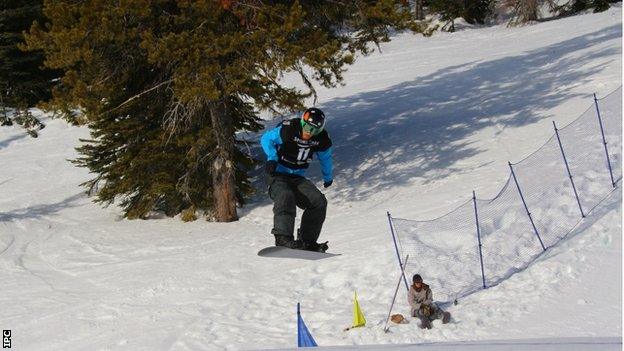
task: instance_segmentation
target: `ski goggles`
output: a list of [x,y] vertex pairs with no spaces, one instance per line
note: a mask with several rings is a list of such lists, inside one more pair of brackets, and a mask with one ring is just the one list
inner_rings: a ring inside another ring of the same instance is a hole
[[323,128],[324,127],[316,127],[302,120],[301,123],[303,132],[307,134],[316,135],[322,132]]

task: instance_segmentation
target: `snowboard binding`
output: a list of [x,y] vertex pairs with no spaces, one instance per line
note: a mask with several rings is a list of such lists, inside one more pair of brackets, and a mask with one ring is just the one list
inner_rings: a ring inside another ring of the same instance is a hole
[[304,250],[325,253],[328,249],[328,241],[326,241],[322,243],[318,243],[316,242],[312,243],[306,242],[302,240],[301,230],[299,227],[297,230],[297,241],[301,242],[303,245],[302,249]]
[[328,247],[328,241],[321,243],[304,243],[304,245],[303,249],[305,250],[319,252],[325,253],[327,251]]
[[299,240],[300,239],[294,240],[293,236],[275,235],[275,246],[279,246],[288,248],[293,249],[304,249],[304,243]]

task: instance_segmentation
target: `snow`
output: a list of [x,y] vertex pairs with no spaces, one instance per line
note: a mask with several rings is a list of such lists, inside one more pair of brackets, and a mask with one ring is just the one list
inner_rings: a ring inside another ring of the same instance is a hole
[[439,342],[407,344],[387,345],[382,348],[378,345],[337,346],[331,347],[322,347],[319,349],[328,350],[338,350],[342,351],[353,350],[375,350],[379,349],[390,350],[415,350],[436,351],[469,350],[488,351],[494,350],[519,351],[532,351],[536,350],[545,351],[557,351],[561,350],[572,351],[585,351],[598,350],[602,351],[611,350],[621,350],[621,338],[568,338],[546,339],[540,339],[500,340],[471,341],[465,342],[447,342],[443,343]]
[[[473,188],[482,199],[496,195],[508,177],[507,161],[520,161],[552,136],[552,119],[564,126],[592,105],[592,93],[604,96],[621,85],[621,3],[603,13],[583,15],[516,28],[499,26],[436,34],[431,39],[400,33],[377,54],[359,59],[345,75],[346,86],[331,90],[319,88],[319,105],[330,118],[328,128],[335,144],[335,185],[325,191],[331,206],[321,239],[330,240],[330,251],[342,255],[317,261],[262,258],[256,252],[271,244],[272,206],[263,191],[240,212],[241,220],[235,223],[182,222],[178,219],[123,220],[117,207],[102,208],[92,202],[77,185],[91,177],[85,169],[76,168],[65,160],[75,158],[79,138],[88,137],[88,130],[44,117],[47,127],[33,140],[17,127],[0,128],[0,307],[0,326],[12,330],[12,347],[18,350],[176,350],[289,348],[296,346],[296,303],[301,302],[303,319],[320,346],[378,345],[371,348],[407,348],[418,342],[424,349],[502,349],[504,343],[517,350],[617,349],[622,333],[622,291],[621,190],[616,190],[566,239],[528,267],[497,286],[473,294],[448,307],[455,319],[444,327],[436,320],[433,330],[420,330],[415,323],[391,327],[391,333],[385,334],[382,329],[399,272],[387,222],[386,210],[398,217],[422,219],[442,215],[470,198]],[[356,290],[368,326],[342,333],[351,322],[352,295]],[[408,313],[403,289],[394,312]],[[322,181],[318,165],[308,173],[318,185]]]

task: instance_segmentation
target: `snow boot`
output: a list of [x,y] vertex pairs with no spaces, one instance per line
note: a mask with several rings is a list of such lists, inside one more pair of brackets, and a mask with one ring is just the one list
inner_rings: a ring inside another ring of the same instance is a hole
[[321,243],[304,243],[304,250],[319,252],[325,253],[327,251],[328,247],[328,241]]
[[443,312],[442,323],[445,324],[449,323],[451,318],[451,314],[448,312]]
[[423,329],[431,329],[432,327],[431,321],[426,317],[421,317],[420,320],[421,321],[420,328]]
[[303,242],[303,248],[305,250],[318,252],[322,252],[323,253],[327,251],[328,247],[328,241],[321,243],[308,243],[304,242],[303,241],[300,228],[298,228],[297,231],[297,240]]
[[304,247],[303,243],[299,240],[295,240],[292,236],[279,235],[275,235],[275,246],[286,247],[286,248],[295,249],[303,249]]

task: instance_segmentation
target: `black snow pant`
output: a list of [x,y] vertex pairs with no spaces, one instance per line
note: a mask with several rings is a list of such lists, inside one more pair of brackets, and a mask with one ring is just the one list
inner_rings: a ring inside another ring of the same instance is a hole
[[298,207],[304,210],[301,220],[300,231],[300,237],[303,242],[308,243],[316,243],[320,234],[326,215],[327,201],[323,193],[310,181],[304,177],[279,174],[275,174],[272,176],[268,177],[269,191],[269,196],[274,202],[273,212],[274,214],[274,225],[272,230],[272,234],[293,237],[294,231],[296,212],[296,208]]

